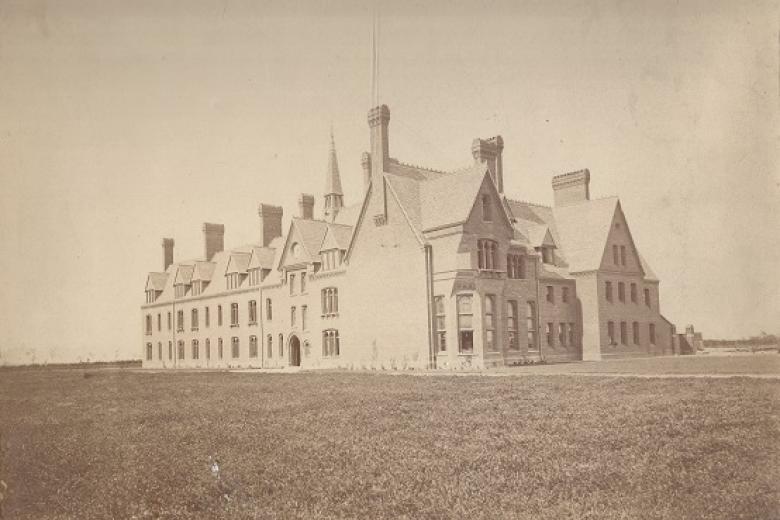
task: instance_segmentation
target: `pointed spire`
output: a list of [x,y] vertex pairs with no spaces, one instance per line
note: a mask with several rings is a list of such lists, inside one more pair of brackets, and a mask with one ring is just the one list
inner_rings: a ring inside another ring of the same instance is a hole
[[336,152],[335,143],[332,125],[331,124],[330,139],[331,137],[329,156],[328,168],[327,172],[325,194],[326,196],[332,194],[343,195],[342,187],[340,177]]
[[333,222],[343,205],[343,194],[338,165],[332,125],[331,126],[330,136],[331,138],[328,167],[326,182],[324,212],[326,220]]

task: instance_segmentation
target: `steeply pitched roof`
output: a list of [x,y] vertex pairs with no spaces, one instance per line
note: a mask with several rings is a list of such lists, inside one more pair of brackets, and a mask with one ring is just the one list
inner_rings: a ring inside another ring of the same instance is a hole
[[298,231],[303,247],[312,259],[318,258],[319,252],[324,238],[328,228],[328,223],[324,221],[320,220],[293,218],[291,223]]
[[249,252],[242,252],[232,251],[231,253],[225,270],[225,274],[234,273],[246,273],[249,263],[251,255]]
[[355,225],[359,216],[362,206],[362,202],[357,204],[353,204],[349,206],[345,206],[340,209],[335,219],[335,223],[338,224],[353,226]]
[[659,281],[656,274],[651,268],[644,257],[639,253],[637,252],[640,260],[642,269],[644,272],[644,278],[649,281]]
[[487,166],[483,163],[476,163],[470,167],[446,176],[439,177],[420,184],[420,204],[422,227],[424,231],[466,221],[472,210],[479,190],[487,174]]
[[145,290],[151,290],[160,291],[164,290],[168,277],[168,273],[150,272],[148,276]]
[[397,159],[391,158],[389,161],[387,169],[385,173],[388,173],[420,181],[429,180],[449,175],[448,172],[441,171],[403,163],[399,162]]
[[580,272],[596,270],[600,267],[611,225],[618,203],[618,197],[607,197],[559,207],[552,208],[559,237],[559,244],[565,252],[565,256],[568,263],[570,272]]
[[194,270],[194,264],[180,264],[178,266],[177,273],[175,278],[174,285],[187,285],[191,284],[192,277]]
[[331,130],[331,140],[329,154],[328,169],[326,175],[326,180],[325,195],[334,194],[343,195],[343,193],[337,159],[333,133]]
[[326,234],[320,247],[320,251],[335,249],[345,250],[348,248],[352,233],[353,228],[350,226],[332,224],[328,224],[328,228]]
[[194,267],[193,275],[192,276],[192,280],[196,280],[211,281],[214,270],[216,263],[212,261],[196,261]]
[[272,269],[274,264],[274,258],[275,250],[270,247],[253,246],[251,252],[250,261],[248,265],[248,269],[262,268],[267,269]]

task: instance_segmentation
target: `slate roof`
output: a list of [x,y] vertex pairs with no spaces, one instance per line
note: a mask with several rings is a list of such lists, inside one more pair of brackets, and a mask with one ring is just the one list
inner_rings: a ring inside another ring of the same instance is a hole
[[658,277],[641,254],[637,252],[640,259],[642,269],[645,274],[644,278],[649,281],[659,281]]
[[246,273],[249,263],[251,255],[249,252],[239,251],[233,251],[230,253],[230,257],[225,270],[225,274],[230,273]]
[[307,219],[293,218],[292,221],[300,236],[302,245],[306,251],[313,260],[318,258],[321,246],[328,228],[328,223],[322,220],[311,220]]
[[477,194],[485,178],[487,167],[484,163],[476,163],[471,166],[457,172],[421,183],[420,188],[420,203],[422,226],[422,230],[428,230],[456,223],[465,222],[470,214],[476,199]]
[[192,277],[192,280],[196,280],[211,281],[214,270],[216,263],[212,261],[196,261],[194,265],[194,269]]
[[251,249],[250,265],[249,263],[248,268],[254,268],[273,269],[274,261],[275,252],[274,248],[269,247],[253,246]]
[[553,208],[553,213],[559,237],[558,245],[564,252],[571,273],[598,270],[601,264],[607,239],[618,202],[618,197],[607,197]]
[[146,290],[151,290],[160,291],[164,290],[168,277],[168,273],[150,272],[147,279]]
[[179,264],[176,272],[176,276],[175,280],[174,285],[178,285],[182,284],[187,285],[191,284],[192,277],[194,270],[194,264]]

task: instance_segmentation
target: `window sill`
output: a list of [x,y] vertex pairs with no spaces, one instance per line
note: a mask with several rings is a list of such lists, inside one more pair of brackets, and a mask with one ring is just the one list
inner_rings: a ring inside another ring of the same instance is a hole
[[321,318],[335,318],[339,316],[339,314],[338,313],[335,313],[331,314],[323,314],[322,313]]
[[238,328],[239,326],[239,324],[231,324],[230,327],[233,328]]
[[192,333],[193,332],[197,332],[199,329],[196,327],[192,327],[194,328],[191,328]]
[[257,325],[257,321],[253,321],[248,323],[249,326],[255,326]]

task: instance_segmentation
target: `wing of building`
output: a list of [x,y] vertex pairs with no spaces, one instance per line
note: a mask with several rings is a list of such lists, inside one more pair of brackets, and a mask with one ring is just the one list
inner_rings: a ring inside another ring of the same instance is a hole
[[345,206],[333,135],[326,168],[322,218],[314,218],[315,197],[301,194],[298,215],[283,229],[281,207],[260,203],[257,242],[225,251],[223,225],[204,223],[204,256],[174,262],[174,239],[163,239],[163,271],[149,273],[146,284],[146,303],[142,306],[144,367],[285,367],[382,369],[491,367],[545,360],[592,360],[613,357],[673,354],[675,329],[660,313],[659,282],[638,250],[617,197],[591,199],[588,169],[553,177],[554,207],[520,201],[503,192],[503,138],[475,139],[471,147],[473,163],[458,171],[446,172],[405,164],[389,156],[389,109],[383,105],[368,112],[371,149],[362,156],[364,187],[362,200]]

